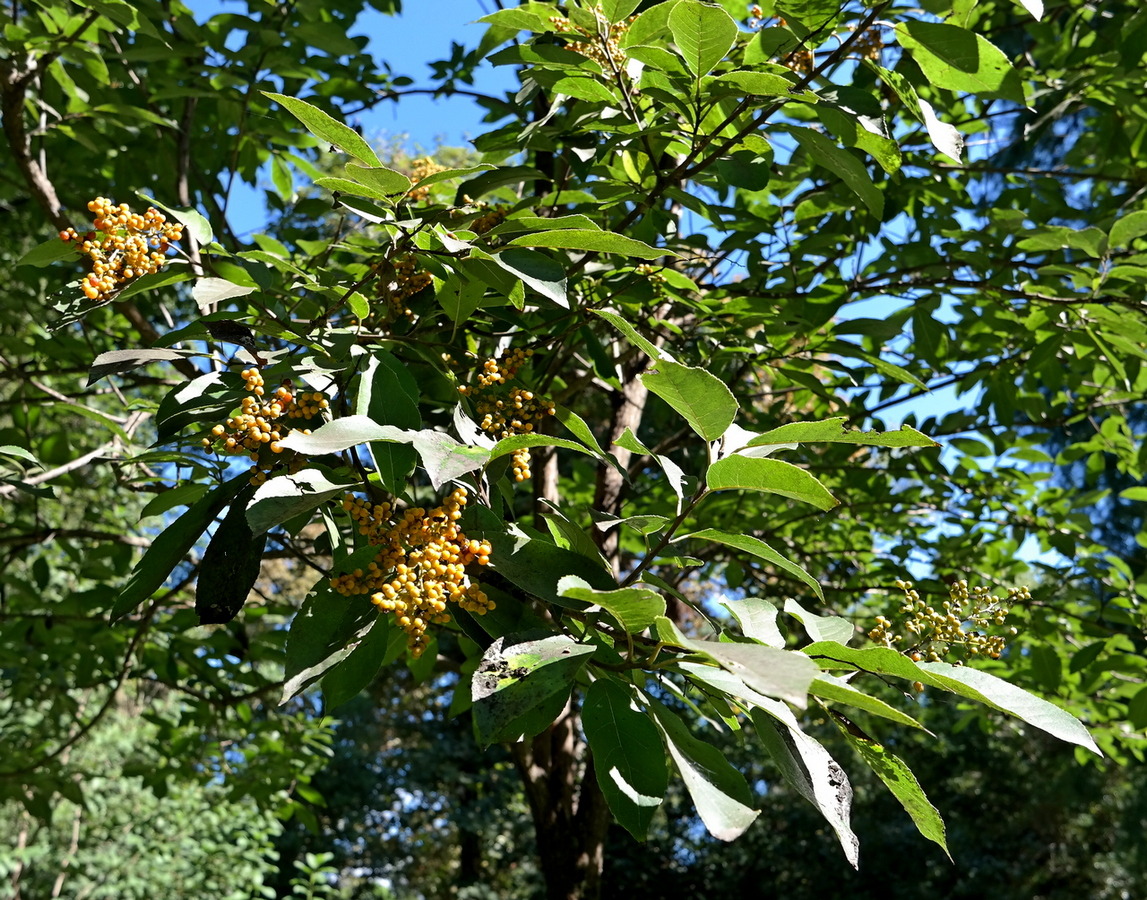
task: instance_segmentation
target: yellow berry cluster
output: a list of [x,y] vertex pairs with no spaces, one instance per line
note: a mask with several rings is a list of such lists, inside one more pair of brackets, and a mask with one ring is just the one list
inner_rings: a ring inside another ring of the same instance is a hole
[[550,17],[550,24],[560,33],[580,35],[588,40],[571,42],[567,45],[567,49],[580,54],[598,63],[605,72],[619,71],[624,72],[627,59],[625,52],[620,48],[620,40],[636,17],[632,16],[627,20],[611,24],[599,8],[595,7],[593,11],[598,26],[596,32],[572,22],[567,18],[558,16]]
[[[897,581],[895,585],[905,596],[898,612],[907,618],[901,623],[906,634],[897,634],[893,622],[884,615],[877,616],[875,626],[869,633],[870,639],[889,647],[899,644],[909,644],[903,652],[914,661],[940,662],[953,650],[960,651],[964,659],[983,655],[997,660],[1005,649],[1006,638],[998,634],[987,634],[988,629],[1005,623],[1010,606],[1031,599],[1030,591],[1027,587],[1009,588],[1006,599],[991,594],[990,588],[980,586],[970,589],[966,580],[952,582],[949,588],[949,597],[938,610],[928,604],[908,581]],[[1010,628],[1009,633],[1015,635],[1018,629]]]
[[420,507],[407,508],[400,515],[389,502],[373,503],[352,494],[346,495],[341,506],[351,516],[360,534],[380,550],[365,570],[359,569],[333,577],[330,585],[343,596],[369,595],[372,603],[382,611],[393,614],[395,623],[406,633],[410,652],[417,657],[425,650],[427,625],[448,623],[447,602],[480,616],[496,607],[477,582],[470,579],[465,568],[472,564],[487,566],[491,550],[490,542],[468,539],[457,526],[469,496],[465,488],[458,488],[438,507],[430,511]]
[[[431,175],[444,171],[448,168],[437,163],[430,157],[420,157],[412,160],[410,178],[415,184]],[[429,196],[430,187],[415,187],[405,195],[412,202],[421,202]]]
[[[504,388],[514,378],[523,364],[533,355],[533,351],[514,348],[503,352],[498,358],[487,359],[476,378],[477,386],[464,385],[459,387],[459,393],[474,399],[476,415],[481,416],[478,424],[483,431],[499,439],[513,435],[533,433],[538,423],[556,411],[553,402],[536,396],[533,392],[519,387]],[[513,453],[511,463],[515,482],[523,482],[531,477],[529,448],[521,448]]]
[[430,274],[424,270],[419,270],[416,258],[411,254],[403,254],[389,261],[389,266],[384,263],[379,264],[380,269],[390,274],[380,278],[377,283],[377,294],[379,299],[386,304],[385,318],[389,321],[401,315],[412,317],[412,311],[404,305],[407,299],[430,285],[432,281]]
[[880,62],[883,42],[878,29],[872,28],[860,34],[851,46],[851,52],[864,59]]
[[653,289],[658,296],[663,296],[665,292],[665,287],[667,280],[662,267],[656,266],[649,264],[641,264],[635,267],[635,274],[641,276]]
[[795,73],[801,75],[811,73],[815,66],[815,59],[813,51],[808,48],[797,48],[780,63]]
[[476,234],[485,234],[504,221],[507,215],[507,208],[503,205],[498,205],[487,209],[482,214],[471,223],[470,227]]
[[182,224],[168,224],[164,215],[150,206],[144,214],[134,213],[127,203],[116,205],[108,198],[98,197],[87,204],[87,209],[95,215],[93,229],[82,236],[70,227],[58,233],[62,241],[76,244],[77,248],[91,260],[93,270],[81,282],[81,289],[89,300],[108,300],[127,282],[137,277],[156,272],[166,262],[169,245],[182,239]]
[[764,17],[764,12],[760,5],[754,3],[750,8],[749,17],[750,15],[749,26],[755,28],[760,26]]
[[[241,402],[239,412],[212,428],[210,437],[202,438],[203,446],[231,454],[248,454],[255,464],[251,470],[251,484],[260,485],[278,469],[288,473],[298,471],[304,464],[304,457],[292,454],[283,466],[274,458],[285,451],[280,441],[291,431],[281,420],[286,419],[311,419],[329,407],[329,400],[320,392],[295,393],[291,382],[287,379],[265,401],[265,384],[259,369],[251,367],[241,373],[248,394]],[[304,433],[310,433],[309,429],[300,429]]]

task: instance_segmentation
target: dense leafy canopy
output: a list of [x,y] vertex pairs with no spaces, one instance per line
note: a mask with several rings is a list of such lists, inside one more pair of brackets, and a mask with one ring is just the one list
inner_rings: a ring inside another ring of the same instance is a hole
[[[929,708],[967,702],[970,717],[1002,713],[1078,748],[1141,761],[1147,718],[1141,568],[1102,545],[1091,517],[1140,501],[1147,213],[1137,208],[1144,175],[1131,163],[1147,126],[1139,101],[1147,13],[1129,8],[963,0],[867,4],[827,0],[626,2],[524,3],[486,15],[480,45],[436,66],[435,90],[454,93],[483,61],[517,72],[515,94],[477,97],[491,126],[470,152],[417,160],[373,146],[354,125],[357,113],[413,90],[350,35],[360,2],[264,4],[198,21],[182,4],[8,4],[0,83],[5,141],[3,264],[13,273],[0,324],[3,598],[0,795],[27,822],[48,821],[62,796],[81,814],[89,765],[80,751],[132,697],[154,755],[128,771],[187,815],[218,790],[315,824],[316,775],[336,726],[315,711],[354,712],[354,727],[379,728],[362,698],[402,707],[401,741],[412,740],[415,699],[491,750],[458,754],[459,865],[470,885],[484,881],[475,843],[498,811],[529,805],[542,876],[552,897],[598,894],[610,816],[636,839],[664,840],[689,815],[718,839],[752,841],[763,786],[812,803],[855,866],[851,771],[887,786],[923,836],[949,850],[944,824],[897,745],[919,723],[946,732],[953,724]],[[230,217],[236,182],[265,187],[268,226],[247,240]],[[385,782],[395,797],[422,792],[418,740]],[[513,760],[525,790],[511,801],[478,772]],[[346,838],[377,829],[365,807],[360,824],[331,818]],[[137,221],[94,197],[157,211]],[[1093,490],[1075,490],[1061,473],[1081,471]]]

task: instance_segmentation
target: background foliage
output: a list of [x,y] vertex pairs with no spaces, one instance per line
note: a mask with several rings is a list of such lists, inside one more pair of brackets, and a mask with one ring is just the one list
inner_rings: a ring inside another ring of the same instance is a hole
[[[738,890],[739,878],[824,897],[826,880],[869,893],[974,895],[988,878],[1003,896],[1133,896],[1142,891],[1144,664],[1142,523],[1143,171],[1135,162],[1147,122],[1140,99],[1147,13],[1122,2],[773,3],[753,17],[742,3],[603,3],[605,23],[585,6],[529,3],[491,15],[479,45],[436,63],[426,86],[392,72],[353,31],[362,3],[266,4],[198,19],[182,4],[62,3],[6,4],[0,87],[5,134],[0,253],[10,278],[0,325],[1,655],[6,889],[14,896],[150,896],[185,864],[188,895],[495,896],[653,894]],[[879,718],[889,710],[850,694],[849,727],[815,702],[799,721],[851,777],[865,864],[849,875],[831,831],[728,706],[766,708],[791,736],[784,702],[829,690],[796,648],[821,639],[863,645],[850,626],[789,607],[787,643],[762,600],[847,618],[863,632],[901,604],[893,582],[907,576],[937,605],[951,580],[1031,587],[1032,598],[1011,608],[1008,652],[977,665],[1078,715],[1111,762],[1099,764],[931,686],[915,704],[887,675],[926,680],[902,655],[856,685],[918,718],[939,740]],[[356,540],[333,486],[432,508],[452,477],[472,487],[464,528],[494,545],[482,581],[498,615],[456,617],[417,659],[389,619],[324,587]],[[264,378],[326,391],[344,439],[289,438],[315,474],[305,490],[279,474],[255,495],[236,466],[200,442],[238,406],[251,350],[268,360]],[[166,273],[93,304],[68,282],[86,271],[55,231],[87,227],[86,201],[99,194],[146,207],[138,192],[183,221],[189,237]],[[438,152],[438,176],[406,153],[377,151],[341,122],[416,90],[468,91],[481,60],[517,70],[518,93],[475,97],[491,123],[470,152]],[[509,345],[536,351],[512,383],[558,404],[532,437],[489,450],[473,395],[455,412],[460,387]],[[959,882],[939,849],[909,851],[916,831],[852,749],[876,738],[909,764],[946,819]],[[232,223],[240,182],[263,189],[269,227],[247,240]],[[470,680],[483,657],[506,698],[470,708]],[[598,792],[590,759],[609,758],[634,790]],[[888,433],[869,449],[842,442],[829,420]],[[577,657],[500,650],[544,634]],[[579,718],[584,703],[623,718],[617,738]],[[245,559],[201,566],[212,532]],[[533,441],[530,480],[514,482],[511,455]],[[201,626],[204,611],[244,604],[240,616]],[[746,601],[739,627],[716,600]],[[606,824],[605,803],[644,845]],[[664,791],[659,811],[625,800]],[[688,779],[667,778],[663,744]]]

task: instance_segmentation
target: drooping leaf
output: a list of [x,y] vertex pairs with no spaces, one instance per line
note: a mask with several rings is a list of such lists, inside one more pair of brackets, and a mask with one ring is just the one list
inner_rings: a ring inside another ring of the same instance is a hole
[[628,338],[633,345],[638,347],[652,359],[672,361],[672,357],[665,351],[659,348],[637,332],[633,325],[615,312],[608,310],[594,309],[594,313],[607,321]]
[[581,711],[582,723],[593,758],[595,774],[611,811],[619,823],[638,840],[645,840],[651,819],[667,790],[668,772],[660,733],[648,715],[633,708],[632,689],[611,679],[602,678],[593,682],[586,692]]
[[1102,755],[1086,728],[1074,717],[1047,701],[988,673],[966,666],[957,666],[944,663],[916,663],[891,648],[877,647],[858,649],[831,642],[810,644],[803,650],[823,668],[858,670],[897,677],[935,687],[979,702],[999,711],[1009,713],[1058,738]]
[[931,803],[914,775],[905,763],[883,745],[867,737],[859,736],[843,726],[841,730],[851,745],[868,764],[908,813],[922,835],[940,846],[951,859],[946,840],[946,830],[940,814]]
[[873,181],[863,163],[849,151],[837,145],[834,141],[822,134],[807,128],[791,127],[786,129],[817,164],[838,176],[853,193],[862,201],[878,221],[883,217],[884,197]]
[[249,481],[250,475],[243,473],[218,486],[191,505],[185,513],[158,534],[134,568],[129,580],[113,604],[111,615],[113,620],[127,615],[159,590],[172,572],[183,560],[211,523]]
[[774,702],[754,709],[751,714],[756,731],[786,780],[822,814],[835,832],[847,859],[854,868],[858,867],[859,842],[850,824],[853,790],[845,772],[821,744],[803,732],[792,713],[782,704]]
[[238,494],[209,543],[201,561],[195,591],[195,609],[201,624],[220,624],[232,621],[240,612],[259,573],[266,541],[266,534],[254,535],[246,519],[246,504],[255,490],[248,486]]
[[[368,357],[365,369],[359,377],[355,413],[381,425],[394,427],[404,431],[418,430],[423,426],[418,404],[419,391],[417,382],[400,360],[384,348],[373,348]],[[396,495],[403,493],[406,480],[417,464],[417,452],[411,444],[394,441],[378,441],[369,443],[370,452],[383,487],[389,492]]]
[[822,699],[842,703],[897,723],[904,726],[921,730],[931,734],[924,726],[907,714],[884,701],[863,692],[854,687],[842,677],[833,676],[823,672],[810,686],[810,694]]
[[733,768],[717,748],[700,740],[690,733],[679,716],[651,697],[646,699],[664,736],[671,756],[682,777],[699,815],[710,834],[721,840],[730,841],[740,836],[759,815],[759,811],[753,808],[752,796],[742,774]]
[[393,644],[400,652],[405,649],[406,637],[399,629],[391,627],[390,616],[378,615],[371,626],[348,654],[323,673],[321,684],[325,710],[333,710],[353,699],[373,682],[381,667],[387,662],[388,650]]

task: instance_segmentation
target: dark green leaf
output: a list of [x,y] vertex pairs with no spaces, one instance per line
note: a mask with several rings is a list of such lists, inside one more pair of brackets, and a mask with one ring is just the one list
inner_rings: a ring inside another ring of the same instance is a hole
[[196,502],[178,519],[159,533],[135,567],[129,580],[113,604],[111,616],[115,620],[129,614],[161,588],[170,574],[183,560],[211,523],[249,481],[251,476],[243,472],[215,488]]
[[582,723],[593,758],[595,774],[611,811],[619,823],[638,840],[645,840],[653,814],[662,801],[667,788],[668,775],[661,735],[649,716],[634,709],[632,688],[609,679],[598,679],[588,687],[582,706]]

